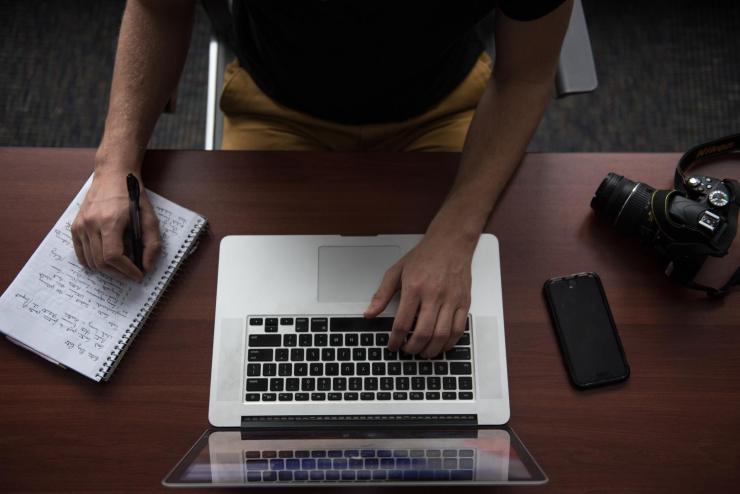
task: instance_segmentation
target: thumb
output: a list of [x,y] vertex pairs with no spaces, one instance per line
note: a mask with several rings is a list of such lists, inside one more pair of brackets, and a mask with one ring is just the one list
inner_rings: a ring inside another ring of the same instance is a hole
[[141,206],[141,217],[143,249],[142,261],[145,272],[149,272],[154,268],[161,249],[161,243],[159,227],[159,221],[150,203],[142,201]]
[[400,284],[402,271],[402,263],[397,263],[390,267],[386,272],[377,291],[375,293],[369,305],[364,314],[365,317],[374,317],[382,312],[398,289]]

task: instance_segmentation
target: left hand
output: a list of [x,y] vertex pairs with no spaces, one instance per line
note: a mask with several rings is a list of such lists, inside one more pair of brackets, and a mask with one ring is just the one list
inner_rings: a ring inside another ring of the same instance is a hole
[[[364,316],[375,317],[383,311],[400,286],[401,295],[388,345],[389,351],[402,351],[412,354],[420,353],[424,358],[432,358],[441,352],[451,349],[463,334],[471,301],[471,265],[475,244],[440,235],[431,237],[428,233],[418,245],[388,269]],[[404,343],[405,335],[413,329],[413,336]],[[414,323],[418,311],[418,318]]]

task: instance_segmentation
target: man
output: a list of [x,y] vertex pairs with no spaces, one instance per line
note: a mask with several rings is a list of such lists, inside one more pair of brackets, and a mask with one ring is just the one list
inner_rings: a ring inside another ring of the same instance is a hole
[[[561,43],[569,20],[573,0],[539,0],[390,2],[386,0],[359,1],[234,1],[234,21],[239,61],[229,67],[221,104],[226,116],[223,147],[247,149],[434,150],[462,150],[459,170],[448,196],[427,229],[422,241],[387,271],[365,314],[369,318],[380,314],[398,289],[402,292],[388,348],[430,358],[452,347],[463,332],[470,303],[471,261],[479,237],[498,198],[521,159],[550,98]],[[122,236],[129,219],[125,177],[130,172],[140,177],[142,158],[156,120],[178,80],[187,51],[196,0],[129,0],[123,16],[104,135],[96,155],[94,181],[72,226],[75,251],[81,263],[91,268],[139,280],[144,276],[124,254]],[[144,194],[141,201],[145,272],[153,268],[160,246],[157,220]],[[472,27],[491,9],[497,8],[495,32],[496,54],[492,70]],[[405,342],[405,335],[415,323],[413,336]]]

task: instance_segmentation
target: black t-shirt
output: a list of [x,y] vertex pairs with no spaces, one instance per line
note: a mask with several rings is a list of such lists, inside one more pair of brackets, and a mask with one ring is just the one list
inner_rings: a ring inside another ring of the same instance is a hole
[[465,78],[484,48],[474,30],[475,25],[498,5],[506,15],[518,20],[530,20],[546,15],[565,0],[504,0],[499,2],[488,0],[430,0],[426,1],[398,0],[234,0],[233,9],[238,57],[260,88],[268,95],[281,104],[317,117],[345,124],[366,124],[399,121],[421,114],[450,93]]

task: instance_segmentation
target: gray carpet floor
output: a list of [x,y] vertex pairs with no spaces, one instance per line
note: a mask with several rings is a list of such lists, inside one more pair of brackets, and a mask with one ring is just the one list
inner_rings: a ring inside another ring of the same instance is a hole
[[[529,149],[536,151],[681,151],[700,141],[740,131],[740,2],[729,0],[698,2],[685,0],[625,1],[583,0],[601,86],[594,92],[552,101]],[[45,146],[96,147],[102,133],[119,24],[124,5],[123,0],[0,0],[0,102],[0,146]],[[150,144],[154,148],[203,148],[210,22],[199,8],[187,62],[179,87],[176,113],[160,117]]]

